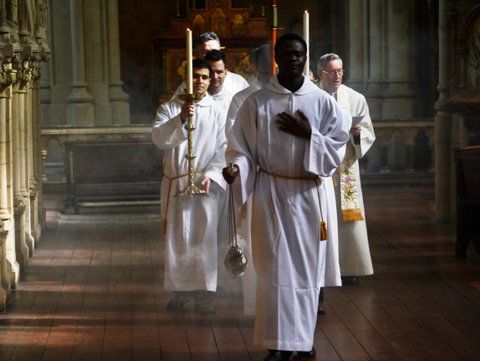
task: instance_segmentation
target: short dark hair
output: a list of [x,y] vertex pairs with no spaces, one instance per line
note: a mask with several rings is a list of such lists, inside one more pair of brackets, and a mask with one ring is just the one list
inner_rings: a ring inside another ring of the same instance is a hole
[[279,49],[285,42],[290,41],[297,41],[301,43],[305,51],[306,54],[307,50],[307,45],[304,39],[300,36],[294,33],[286,33],[278,38],[275,44],[274,48],[275,54],[277,54]]
[[269,44],[264,44],[254,50],[253,55],[253,62],[255,66],[259,65],[261,60],[264,59],[268,61],[271,61],[271,45]]
[[198,38],[197,40],[197,44],[201,44],[206,42],[212,40],[218,41],[220,44],[220,40],[217,34],[213,32],[209,31],[211,32],[206,32],[201,34]]
[[205,54],[204,60],[207,61],[212,61],[214,62],[222,60],[225,66],[225,68],[227,68],[227,64],[226,55],[224,51],[214,49],[209,51]]
[[197,59],[193,59],[192,64],[192,68],[201,69],[208,69],[209,71],[209,73],[211,73],[211,69],[209,63],[204,60],[195,58]]

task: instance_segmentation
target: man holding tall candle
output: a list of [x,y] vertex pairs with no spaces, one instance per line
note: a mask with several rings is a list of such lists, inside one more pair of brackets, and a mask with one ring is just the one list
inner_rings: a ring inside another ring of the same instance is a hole
[[[164,224],[165,246],[165,289],[172,291],[172,296],[166,310],[173,312],[183,312],[189,310],[190,301],[194,301],[194,312],[200,314],[214,314],[212,300],[217,288],[217,230],[221,215],[220,210],[225,202],[225,191],[226,185],[221,173],[225,163],[224,155],[226,146],[225,128],[226,110],[216,104],[207,91],[211,77],[209,64],[203,60],[195,59],[192,63],[192,92],[195,97],[194,101],[182,99],[179,95],[172,100],[160,105],[155,118],[152,133],[153,142],[164,151],[163,167],[164,175],[161,186],[161,213]],[[190,196],[177,194],[188,185],[189,177],[188,158],[194,156],[195,171],[194,176],[196,185],[206,192],[208,196],[202,195]],[[192,132],[193,154],[188,154],[188,117],[192,117],[195,128]]]
[[222,171],[226,181],[232,185],[236,201],[241,205],[252,195],[252,224],[251,229],[253,260],[257,276],[254,344],[268,348],[268,353],[263,361],[288,361],[294,351],[301,357],[316,357],[313,345],[317,313],[319,289],[323,286],[337,286],[341,284],[338,257],[337,221],[333,189],[322,178],[331,176],[343,159],[350,125],[343,120],[343,113],[335,101],[303,75],[306,58],[306,42],[297,34],[286,34],[278,38],[274,50],[279,72],[266,87],[249,96],[238,112],[230,134],[226,155],[227,162],[233,162],[234,173],[229,166]]

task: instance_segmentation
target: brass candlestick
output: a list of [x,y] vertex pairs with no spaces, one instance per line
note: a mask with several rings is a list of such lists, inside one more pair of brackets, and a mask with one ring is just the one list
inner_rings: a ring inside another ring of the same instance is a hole
[[[208,194],[205,190],[201,189],[195,185],[194,181],[195,173],[194,161],[196,157],[195,153],[193,151],[193,144],[192,133],[196,128],[193,122],[193,117],[189,116],[187,119],[187,153],[185,157],[188,163],[188,171],[189,183],[182,191],[178,191],[176,195],[186,195],[192,197],[198,195],[204,195],[208,196]],[[196,95],[192,94],[185,94],[182,98],[186,101],[190,101],[192,102],[199,99]]]

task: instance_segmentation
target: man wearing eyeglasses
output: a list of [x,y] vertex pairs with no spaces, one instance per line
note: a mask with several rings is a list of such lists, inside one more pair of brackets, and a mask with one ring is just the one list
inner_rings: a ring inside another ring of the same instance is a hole
[[[363,95],[342,83],[344,72],[342,59],[336,54],[329,53],[320,57],[317,63],[317,74],[320,81],[318,86],[337,99],[339,106],[352,114],[352,126],[345,158],[335,174],[337,209],[338,219],[339,251],[342,280],[343,285],[354,285],[358,283],[358,276],[371,275],[373,271],[368,239],[361,185],[358,159],[364,156],[375,140],[375,135],[366,100]],[[321,314],[322,309],[318,309]]]

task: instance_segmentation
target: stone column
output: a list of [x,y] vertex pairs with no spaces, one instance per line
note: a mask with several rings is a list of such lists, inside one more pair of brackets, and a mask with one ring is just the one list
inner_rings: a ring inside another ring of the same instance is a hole
[[0,280],[2,281],[0,284],[0,311],[4,311],[6,309],[7,297],[10,291],[10,287],[9,284],[5,284],[4,281],[7,281],[6,274],[7,274],[6,263],[6,256],[5,245],[8,234],[8,232],[4,231],[4,228],[2,220],[0,220]]
[[7,147],[7,143],[9,136],[9,128],[7,124],[7,106],[8,98],[6,90],[10,84],[8,84],[7,75],[5,71],[1,71],[0,74],[1,79],[0,90],[0,221],[9,220],[11,216],[9,209],[8,198],[9,200],[7,184],[8,185],[9,166],[8,162],[9,158],[9,150]]
[[[6,300],[11,288],[11,276],[9,273],[7,265],[7,238],[13,239],[13,235],[6,231],[11,228],[12,222],[12,215],[10,212],[9,200],[11,199],[8,188],[10,171],[10,151],[9,134],[10,128],[7,122],[7,106],[8,98],[6,90],[11,85],[11,78],[9,73],[5,70],[0,72],[0,311],[5,309]],[[2,64],[5,68],[8,65]]]
[[[15,220],[16,212],[14,190],[15,186],[14,145],[15,147],[14,134],[14,123],[12,119],[13,99],[13,89],[11,85],[0,93],[0,118],[5,122],[6,136],[6,173],[7,191],[6,198],[1,198],[4,200],[3,207],[6,207],[6,211],[9,216],[3,220],[4,228],[8,232],[6,242],[7,275],[11,288],[16,288],[20,277],[20,265],[17,260],[16,229]],[[3,65],[3,69],[12,84],[16,82],[16,70],[12,69],[12,64]],[[27,250],[25,246],[22,251],[26,254]]]
[[40,76],[39,67],[40,66],[39,61],[35,61],[32,65],[32,77],[30,95],[31,93],[32,143],[32,172],[31,181],[33,186],[32,197],[33,197],[32,202],[34,205],[31,217],[32,219],[32,235],[37,243],[41,237],[43,218],[42,195],[42,183],[43,177],[41,137],[40,114],[39,80]]
[[18,118],[20,126],[21,148],[20,154],[22,158],[23,164],[21,171],[21,192],[25,209],[24,219],[25,225],[25,238],[27,246],[29,250],[29,258],[33,255],[34,246],[35,244],[31,229],[31,213],[32,209],[31,198],[31,186],[30,182],[32,153],[31,150],[31,112],[29,98],[29,85],[31,81],[31,77],[30,60],[26,57],[18,74],[18,79],[20,87],[18,92],[19,98]]
[[[13,85],[12,104],[13,136],[13,153],[14,157],[13,162],[13,174],[15,218],[15,242],[17,259],[21,267],[28,266],[29,250],[27,243],[28,241],[26,237],[28,231],[25,218],[27,205],[28,193],[25,187],[25,171],[26,163],[25,147],[24,100],[24,91],[19,81]],[[20,79],[23,76],[19,73],[18,75]]]
[[[347,84],[367,97],[371,116],[375,119],[382,119],[382,111],[384,99],[386,64],[386,50],[387,34],[384,15],[386,6],[384,0],[350,0],[348,3],[348,20],[349,24],[348,29],[348,34],[347,73]],[[384,115],[388,118],[388,114]]]
[[70,0],[71,41],[72,43],[72,67],[73,82],[71,86],[72,90],[67,99],[68,104],[67,111],[67,120],[69,124],[84,125],[93,125],[95,122],[93,99],[87,88],[85,62],[84,22],[83,0]]
[[112,121],[116,124],[130,124],[130,113],[128,100],[129,98],[127,94],[122,90],[123,83],[121,80],[120,63],[119,40],[118,11],[118,0],[107,0],[107,29],[108,36],[107,41],[108,45],[109,97],[111,105]]
[[37,237],[35,229],[35,220],[38,209],[38,205],[37,198],[38,194],[37,189],[37,182],[35,178],[34,167],[35,159],[37,150],[35,148],[34,139],[35,135],[34,112],[37,110],[33,108],[33,98],[32,87],[33,81],[32,77],[33,73],[34,57],[30,57],[27,63],[26,70],[29,80],[25,87],[25,128],[26,132],[25,137],[25,145],[26,161],[27,165],[26,169],[25,180],[26,189],[28,194],[28,199],[29,211],[26,217],[28,233],[26,238],[30,237],[29,247],[30,257],[34,255],[33,254]]
[[437,221],[446,222],[451,219],[451,189],[450,184],[451,162],[450,146],[451,123],[452,119],[446,105],[446,101],[448,97],[449,67],[449,43],[447,13],[447,0],[440,0],[439,5],[439,81],[438,89],[439,91],[439,97],[435,105],[436,113],[434,118],[435,130],[435,191],[436,213]]
[[411,50],[409,47],[409,40],[414,36],[413,29],[413,25],[409,15],[412,13],[412,5],[410,0],[388,0],[387,19],[388,24],[387,35],[387,59],[386,63],[388,67],[387,73],[388,77],[388,87],[384,95],[385,99],[383,103],[383,118],[396,120],[407,119],[411,119],[414,113],[415,94],[412,87],[413,83],[412,77],[414,73],[411,67],[416,65],[411,60]]
[[348,21],[349,25],[348,37],[349,41],[347,42],[348,48],[347,59],[344,60],[344,66],[348,66],[348,85],[363,94],[364,88],[367,62],[366,57],[368,49],[368,45],[366,35],[366,25],[364,22],[365,17],[363,15],[368,4],[368,0],[350,0],[348,4],[349,9],[348,10],[349,16]]
[[368,12],[369,22],[369,27],[367,31],[369,47],[368,50],[368,61],[365,62],[369,64],[367,79],[367,90],[365,94],[368,101],[369,108],[372,119],[382,119],[382,114],[383,92],[385,84],[385,50],[386,46],[384,18],[384,0],[370,0]]

